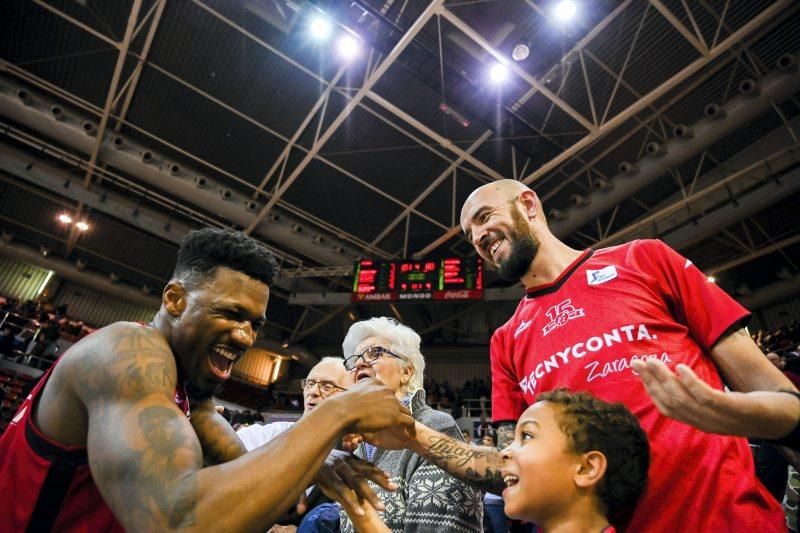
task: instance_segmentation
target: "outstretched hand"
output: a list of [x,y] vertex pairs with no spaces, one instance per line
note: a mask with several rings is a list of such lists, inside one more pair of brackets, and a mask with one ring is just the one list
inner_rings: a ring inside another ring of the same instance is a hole
[[797,398],[785,393],[761,391],[745,393],[720,391],[710,386],[701,379],[686,365],[678,363],[675,374],[662,362],[655,359],[633,361],[631,366],[636,371],[657,408],[665,415],[710,433],[774,439],[784,436],[794,428],[800,408]]
[[364,510],[359,502],[364,501],[379,511],[384,509],[383,504],[369,485],[367,481],[371,481],[386,490],[393,491],[397,489],[397,485],[389,480],[389,475],[373,464],[341,451],[333,450],[318,471],[314,481],[327,496],[359,515],[363,515]]

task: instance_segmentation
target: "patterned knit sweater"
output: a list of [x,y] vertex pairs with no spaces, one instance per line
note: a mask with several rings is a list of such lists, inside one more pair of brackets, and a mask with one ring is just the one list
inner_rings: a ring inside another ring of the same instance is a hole
[[[370,485],[384,504],[386,510],[380,514],[387,526],[395,533],[409,532],[432,533],[457,532],[461,533],[482,532],[483,507],[481,493],[443,471],[409,450],[390,450],[376,449],[371,461],[377,466],[387,472],[399,487],[395,492],[385,491],[370,481]],[[433,409],[425,403],[425,391],[419,390],[412,396],[410,406],[414,419],[427,426],[463,442],[463,436],[451,415]],[[340,524],[342,533],[351,533],[355,531],[352,523],[344,512],[340,510]],[[362,443],[354,454],[365,459],[365,447]]]

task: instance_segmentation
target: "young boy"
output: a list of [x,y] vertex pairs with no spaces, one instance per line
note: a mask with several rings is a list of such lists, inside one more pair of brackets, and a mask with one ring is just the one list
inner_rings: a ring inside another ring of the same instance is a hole
[[620,403],[609,404],[583,392],[569,392],[563,388],[539,395],[536,402],[525,411],[517,423],[514,442],[500,453],[505,462],[502,474],[507,487],[503,492],[506,516],[536,523],[544,533],[571,531],[612,533],[616,530],[609,524],[620,512],[633,506],[645,488],[649,464],[649,448],[646,436],[635,417]]

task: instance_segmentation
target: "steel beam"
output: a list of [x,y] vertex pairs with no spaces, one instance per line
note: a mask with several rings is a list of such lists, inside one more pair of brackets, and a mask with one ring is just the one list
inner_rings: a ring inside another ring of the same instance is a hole
[[687,29],[683,23],[659,0],[650,0],[650,4],[654,6],[669,23],[703,56],[707,55],[709,52],[708,48],[697,36]]
[[321,136],[304,158],[274,193],[266,204],[245,229],[245,233],[250,233],[283,195],[299,176],[300,174],[316,156],[319,151],[367,94],[383,75],[416,35],[422,30],[427,22],[440,8],[444,0],[433,0],[386,57],[370,76],[364,84]]
[[715,275],[763,256],[783,249],[794,244],[800,243],[800,233],[793,236],[763,247],[758,248],[747,254],[721,264],[716,265],[707,269],[703,270],[710,275]]
[[[326,104],[331,93],[349,65],[345,64],[339,68],[333,79],[329,83],[312,108],[298,127],[295,133],[289,141],[283,151],[273,164],[253,194],[253,199],[256,199],[263,192],[265,187],[279,166],[287,161],[292,148],[296,145],[297,141],[321,108]],[[324,110],[319,120],[320,127],[322,125],[324,116]]]
[[594,124],[551,91],[541,82],[526,71],[516,63],[494,48],[494,46],[486,40],[472,28],[446,8],[443,8],[441,14],[445,18],[463,33],[477,43],[509,70],[535,88],[547,98],[569,115],[581,125],[590,132],[596,130]]
[[138,57],[136,66],[130,77],[123,104],[116,119],[115,131],[119,132],[126,117],[136,90],[143,67],[147,59],[166,4],[167,0],[157,0],[154,17],[149,27],[142,50]]
[[92,177],[102,143],[104,138],[105,132],[111,112],[112,104],[115,99],[117,88],[123,67],[125,63],[133,32],[138,18],[138,14],[141,7],[142,0],[134,0],[132,5],[123,39],[119,44],[119,52],[108,91],[107,96],[96,135],[97,141],[91,153],[87,170],[84,180],[84,188],[90,188]]
[[[716,46],[709,50],[708,54],[696,60],[610,120],[602,124],[599,128],[568,148],[522,180],[523,183],[530,185],[605,135],[614,130],[641,111],[649,106],[659,98],[688,79],[732,47],[754,30],[792,4],[791,0],[777,0],[738,30]],[[444,234],[416,253],[413,257],[423,257],[460,232],[460,226],[455,225]]]

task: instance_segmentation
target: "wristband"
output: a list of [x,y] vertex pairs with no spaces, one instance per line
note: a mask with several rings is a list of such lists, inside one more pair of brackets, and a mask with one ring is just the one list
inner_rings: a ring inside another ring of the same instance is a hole
[[[769,440],[770,443],[774,445],[784,446],[796,450],[800,449],[800,421],[799,419],[793,430],[786,435],[778,439]],[[776,391],[792,395],[796,397],[800,400],[800,392],[784,389]]]

